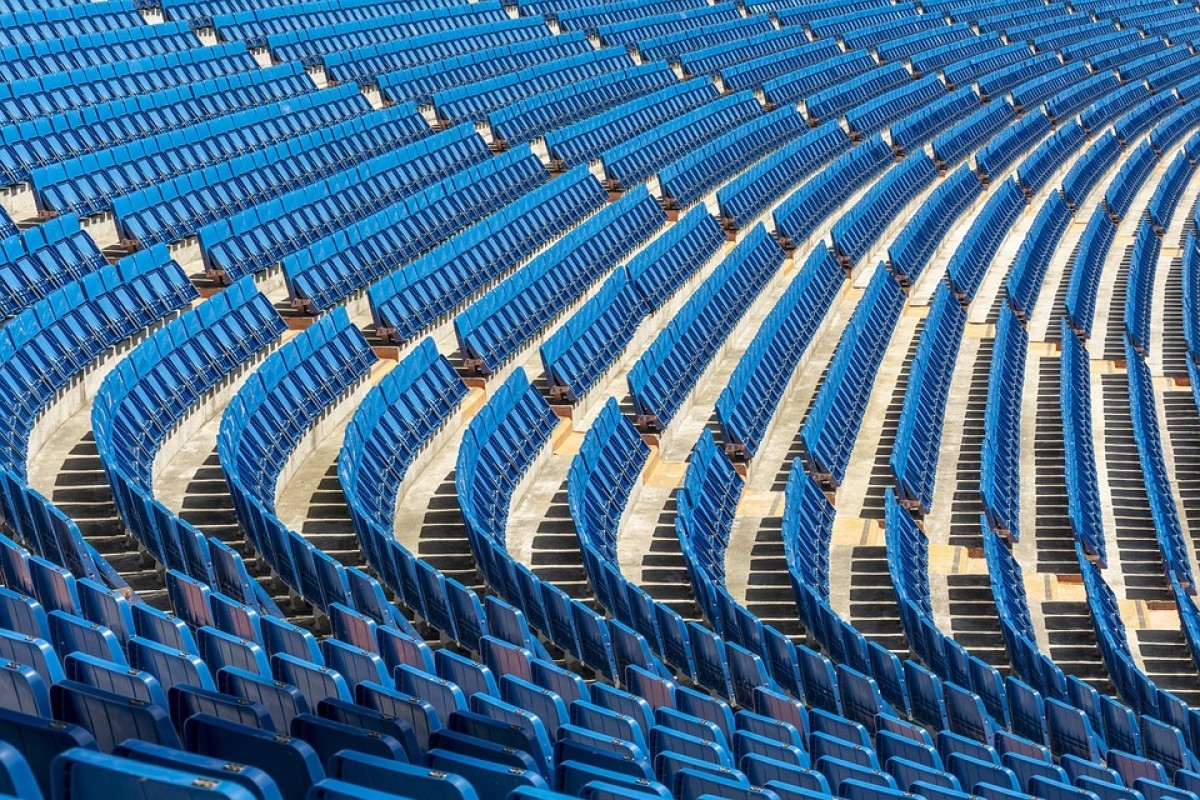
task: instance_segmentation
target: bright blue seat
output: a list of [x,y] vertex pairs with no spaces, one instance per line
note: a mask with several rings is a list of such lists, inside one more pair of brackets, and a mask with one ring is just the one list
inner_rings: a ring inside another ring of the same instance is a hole
[[1085,777],[1119,786],[1123,785],[1120,775],[1113,769],[1105,767],[1101,764],[1069,754],[1059,757],[1059,764],[1066,772],[1072,783],[1076,784],[1081,778]]
[[36,599],[7,587],[0,587],[0,628],[22,633],[26,635],[49,641],[52,640],[46,611]]
[[498,765],[472,757],[435,749],[428,753],[428,765],[433,769],[462,776],[485,797],[506,797],[511,792],[522,787],[545,789],[549,787],[544,778],[535,771],[519,770]]
[[254,642],[240,638],[215,628],[206,626],[197,629],[196,636],[201,656],[211,670],[219,670],[226,667],[233,668],[264,676],[270,676],[270,663],[267,653]]
[[987,784],[1020,793],[1022,788],[1017,777],[1011,770],[993,763],[955,752],[950,754],[946,760],[948,770],[956,776],[964,788],[969,787],[972,793],[978,793],[977,786]]
[[427,749],[431,733],[441,727],[442,723],[437,711],[432,704],[422,698],[404,693],[389,687],[368,682],[357,685],[355,692],[355,700],[356,704],[406,723],[412,730],[417,743],[422,750]]
[[392,760],[407,761],[407,756],[400,742],[388,735],[370,731],[352,725],[330,720],[310,714],[303,714],[292,718],[290,732],[293,737],[305,741],[313,748],[322,764],[327,765],[334,754],[345,749]]
[[838,676],[834,671],[833,663],[817,652],[803,646],[797,646],[796,655],[800,665],[800,677],[804,682],[804,696],[811,706],[841,715],[841,694],[838,689]]
[[1013,772],[1017,779],[1020,786],[1024,791],[1032,793],[1031,782],[1035,777],[1069,786],[1070,782],[1064,770],[1058,766],[1025,756],[1013,753],[1004,753],[1002,757],[1002,765]]
[[436,673],[436,669],[433,651],[424,641],[419,641],[389,627],[378,627],[376,631],[376,651],[383,660],[390,674],[394,674],[397,666],[405,664],[428,673]]
[[283,800],[274,781],[264,772],[258,768],[235,762],[230,762],[159,745],[136,740],[130,740],[118,747],[114,755],[140,763],[184,771],[219,781],[228,781],[239,785],[248,791],[255,800]]
[[199,653],[194,638],[184,621],[172,614],[158,610],[144,603],[131,605],[135,634],[144,639],[174,650],[194,654]]
[[189,772],[134,761],[110,755],[83,750],[71,750],[56,759],[53,766],[53,778],[57,796],[107,798],[136,798],[169,797],[187,800],[251,800],[254,796],[241,785],[232,780],[196,780],[196,775]]
[[261,769],[273,778],[285,800],[304,797],[311,786],[324,778],[325,774],[317,754],[310,745],[302,741],[215,718],[205,714],[197,714],[185,722],[184,738],[187,750],[203,755],[250,765]]
[[828,756],[817,759],[815,768],[826,777],[835,794],[840,795],[842,783],[848,780],[854,780],[888,789],[898,789],[896,782],[892,776],[872,768]]
[[616,738],[631,742],[646,749],[646,733],[641,722],[631,717],[586,701],[575,701],[569,709],[572,724]]
[[397,786],[404,785],[413,796],[433,800],[479,800],[479,796],[469,782],[463,777],[424,767],[412,766],[350,751],[333,755],[329,765],[329,777],[371,790],[388,791]]
[[1136,780],[1143,778],[1164,783],[1170,782],[1167,771],[1162,763],[1135,755],[1110,749],[1106,755],[1106,764],[1118,773],[1126,786],[1132,786]]
[[525,709],[534,714],[544,723],[551,740],[557,739],[558,729],[569,720],[567,706],[559,696],[548,690],[510,674],[504,674],[501,683],[501,692],[504,700],[517,707]]
[[260,621],[262,632],[262,644],[269,657],[278,654],[285,654],[321,665],[323,656],[315,639],[311,633],[281,619],[270,616],[261,616]]
[[9,661],[0,665],[0,707],[14,712],[47,718],[51,717],[51,707],[49,689],[43,677],[31,666]]
[[168,707],[167,697],[163,692],[161,685],[153,676],[148,673],[130,668],[126,665],[112,662],[82,653],[71,653],[67,658],[64,665],[68,679],[74,681],[138,701]]
[[442,648],[437,651],[435,656],[438,672],[438,676],[457,685],[468,700],[475,694],[480,693],[499,698],[500,692],[495,677],[490,669],[485,665]]
[[948,772],[933,768],[921,763],[898,757],[892,757],[885,762],[885,767],[902,789],[915,793],[914,785],[922,783],[956,791],[961,791],[961,786],[956,776]]
[[467,697],[457,685],[402,664],[395,670],[396,686],[400,691],[420,697],[430,703],[437,712],[439,719],[447,720],[453,711],[464,711],[468,709]]
[[341,674],[324,666],[307,662],[285,654],[277,654],[271,657],[272,675],[276,681],[293,686],[303,695],[310,709],[315,707],[321,700],[331,697],[347,700],[352,699],[351,689]]
[[267,708],[260,704],[244,698],[215,691],[186,686],[173,686],[168,689],[168,707],[176,730],[181,732],[187,718],[196,714],[203,713],[251,727],[255,727],[270,731],[276,730],[275,725]]
[[326,667],[342,677],[351,691],[358,684],[364,682],[385,682],[389,675],[388,667],[379,655],[372,651],[330,637],[321,643],[322,650]]
[[97,748],[104,752],[112,752],[117,745],[128,739],[137,739],[174,747],[181,746],[165,707],[147,704],[71,681],[64,681],[51,688],[51,699],[56,719],[83,727],[95,737]]
[[1099,761],[1103,754],[1103,749],[1097,746],[1098,738],[1094,733],[1088,717],[1081,711],[1052,698],[1046,699],[1047,726],[1051,748],[1057,756],[1072,755],[1088,761]]
[[685,687],[679,687],[676,694],[677,708],[680,712],[716,724],[725,737],[726,741],[730,740],[735,727],[734,715],[729,704],[720,698],[710,696]]
[[943,762],[941,756],[933,746],[886,731],[881,731],[876,734],[876,744],[879,760],[886,764],[891,758],[900,758],[923,765],[935,770],[943,770]]
[[336,699],[328,698],[320,703],[317,710],[318,717],[373,732],[393,739],[400,743],[407,759],[411,763],[418,763],[423,755],[412,726],[403,721],[372,709],[368,709],[353,703]]
[[947,717],[952,731],[986,744],[992,743],[995,727],[982,699],[979,695],[951,682],[946,682],[943,687],[945,694]]
[[82,652],[110,662],[123,665],[127,663],[122,645],[118,638],[107,628],[72,614],[56,610],[47,615],[51,632],[51,641],[60,653]]
[[[268,714],[271,724],[267,729],[282,732],[289,731],[292,719],[299,715],[311,712],[311,706],[301,691],[293,685],[234,668],[224,668],[218,675],[221,692],[253,703],[260,707]],[[224,719],[229,719],[227,714],[217,714]],[[229,720],[245,724],[242,720]]]
[[793,724],[749,711],[741,710],[735,714],[736,737],[737,732],[747,732],[788,745],[804,748],[805,744],[803,735]]
[[48,686],[64,680],[65,675],[57,653],[49,642],[10,631],[0,630],[0,659],[10,662],[27,665],[35,670]]

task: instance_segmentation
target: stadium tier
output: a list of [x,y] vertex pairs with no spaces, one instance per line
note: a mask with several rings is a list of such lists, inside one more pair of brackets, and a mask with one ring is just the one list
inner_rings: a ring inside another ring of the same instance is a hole
[[0,800],[1200,800],[1200,2],[1173,0],[0,0]]

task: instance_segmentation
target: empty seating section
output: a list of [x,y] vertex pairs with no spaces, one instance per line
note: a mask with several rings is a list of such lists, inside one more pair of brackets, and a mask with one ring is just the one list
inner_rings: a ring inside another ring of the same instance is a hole
[[1192,567],[1162,449],[1156,404],[1150,384],[1151,378],[1143,356],[1136,349],[1132,338],[1127,337],[1125,344],[1126,355],[1130,367],[1128,372],[1130,411],[1145,486],[1156,535],[1166,569],[1185,588],[1195,585]]
[[685,207],[702,198],[705,193],[760,159],[794,140],[808,129],[800,115],[790,108],[781,108],[745,123],[695,151],[669,164],[658,171],[660,189],[668,205],[679,208]]
[[670,423],[730,332],[783,262],[785,254],[760,224],[755,227],[704,281],[633,366],[628,375],[629,388],[640,423],[652,430],[660,430]]
[[[389,149],[413,141],[428,131],[411,109],[395,109],[338,123],[227,162],[201,169],[120,197],[111,204],[121,237],[143,246],[179,241],[225,215],[242,211],[262,201],[310,184],[338,167],[347,168],[385,153]],[[291,157],[278,161],[272,160],[286,155]]]
[[938,176],[938,169],[924,152],[912,154],[877,181],[855,206],[834,224],[831,235],[833,250],[841,262],[848,267],[860,262],[870,251],[872,245],[904,207],[926,189]]
[[4,65],[0,73],[10,83],[57,72],[62,72],[191,49],[199,45],[199,41],[185,24],[175,23],[156,28],[141,26],[61,38],[53,46],[47,42],[23,46],[13,45],[4,48]]
[[[733,65],[719,71],[723,86],[734,91],[759,87],[773,80],[814,65],[821,65],[842,53],[834,41],[828,40],[809,42],[799,30],[785,28],[777,32],[758,38],[759,42],[733,50],[729,58]],[[694,74],[704,74],[710,71],[715,57],[680,60]],[[766,54],[747,60],[747,54],[766,50]],[[826,68],[833,67],[836,61],[827,63]]]
[[[750,800],[1193,800],[1200,793],[1199,654],[1188,470],[1192,404],[1178,405],[1183,367],[1200,410],[1200,257],[1190,192],[1200,151],[1200,11],[1176,0],[744,0],[516,0],[0,0],[0,516],[0,797],[436,800]],[[1065,491],[1040,483],[1061,465]]]
[[905,292],[882,266],[876,268],[866,291],[839,342],[827,376],[816,396],[812,409],[800,432],[804,450],[805,466],[813,475],[836,486],[844,480],[846,466],[865,412],[865,402],[886,347],[905,301]]
[[31,170],[92,151],[210,120],[241,110],[299,96],[314,89],[314,85],[298,64],[291,64],[261,70],[249,71],[92,106],[85,111],[70,111],[0,128],[0,157],[6,186],[27,181]]
[[114,198],[248,152],[259,150],[303,133],[362,114],[370,107],[361,95],[343,88],[303,95],[286,103],[274,103],[216,119],[194,126],[69,159],[30,171],[29,180],[37,193],[42,208],[60,213],[70,212],[85,217],[110,209]]
[[624,143],[608,149],[601,156],[606,177],[610,187],[629,188],[644,180],[663,166],[717,139],[737,126],[755,119],[762,115],[762,108],[749,93],[738,93],[688,112],[650,132],[635,137]]
[[338,479],[345,493],[358,540],[369,562],[409,607],[422,612],[425,608],[412,582],[404,579],[397,559],[413,560],[412,554],[399,555],[392,531],[397,493],[411,466],[453,413],[468,391],[449,363],[434,347],[432,340],[426,339],[367,394],[348,426],[338,458]]
[[1024,153],[1049,134],[1052,130],[1050,120],[1041,112],[1030,112],[995,136],[980,149],[975,158],[976,169],[984,179],[996,179]]
[[975,175],[964,165],[934,190],[904,227],[888,250],[888,264],[893,273],[904,283],[912,283],[921,273],[938,247],[944,235],[960,216],[982,194],[982,186]]
[[1152,293],[1160,252],[1160,240],[1145,216],[1139,222],[1136,236],[1130,254],[1126,300],[1124,312],[1125,332],[1132,344],[1143,356],[1149,354],[1152,348],[1151,333]]
[[[941,96],[921,109],[920,113],[905,114],[889,131],[892,144],[905,151],[910,151],[945,131],[966,122],[967,118],[974,119],[974,112],[981,110],[978,98],[970,89],[962,89]],[[1006,104],[995,104],[992,110],[1002,112]],[[987,124],[986,119],[980,119],[980,123]],[[957,158],[951,158],[948,163],[953,163]]]
[[268,357],[239,390],[223,413],[217,444],[218,455],[242,526],[251,542],[283,580],[319,608],[328,609],[331,603],[345,602],[348,591],[336,563],[333,570],[315,567],[317,561],[333,562],[330,557],[284,526],[274,511],[276,482],[288,459],[320,414],[362,381],[376,359],[359,330],[350,324],[344,308],[337,308]]
[[1170,163],[1162,179],[1156,186],[1155,191],[1147,207],[1147,214],[1156,231],[1162,235],[1170,225],[1188,182],[1194,174],[1195,164],[1189,156],[1186,146]]
[[157,248],[83,275],[48,293],[8,321],[4,327],[6,397],[4,469],[23,475],[31,430],[41,411],[83,371],[110,348],[159,320],[183,308],[198,296],[178,265],[171,260],[164,248]]
[[596,32],[601,42],[608,45],[635,45],[639,40],[651,39],[685,31],[694,26],[703,26],[733,22],[741,17],[734,3],[721,3],[689,11],[670,13],[622,23],[617,23],[599,26]]
[[283,256],[299,251],[355,223],[370,218],[371,211],[408,198],[442,178],[485,161],[488,155],[485,143],[466,126],[460,126],[370,160],[320,182],[294,190],[278,198],[209,224],[199,230],[197,236],[205,257],[207,274],[228,282],[278,263]]
[[812,177],[791,194],[772,211],[775,234],[785,245],[798,245],[810,236],[822,221],[873,178],[883,172],[894,159],[891,148],[877,135],[835,159],[831,164]]
[[[446,124],[483,120],[491,113],[531,95],[568,83],[584,81],[631,66],[633,63],[622,48],[613,47],[565,58],[463,86],[433,92],[431,100],[440,121]],[[387,82],[381,82],[381,91],[390,98]]]
[[1061,366],[1061,411],[1064,435],[1064,445],[1067,456],[1065,474],[1069,492],[1068,509],[1073,533],[1088,556],[1096,558],[1103,564],[1106,560],[1106,552],[1102,513],[1102,496],[1099,488],[1095,450],[1090,433],[1092,426],[1090,368],[1087,350],[1081,341],[1067,328],[1064,320],[1062,341],[1063,351]]
[[492,289],[455,318],[454,327],[467,368],[490,374],[519,352],[534,336],[593,284],[665,223],[665,215],[645,189],[630,192],[620,200],[601,210],[550,248]]
[[394,40],[500,22],[507,18],[499,3],[483,2],[469,5],[431,8],[388,16],[293,31],[266,37],[266,46],[276,61],[300,61],[307,66],[314,65],[325,55],[354,47],[382,44]]
[[723,225],[729,227],[744,227],[781,197],[786,190],[812,174],[851,145],[849,137],[836,123],[831,121],[809,131],[761,160],[717,190],[717,200]]
[[324,2],[306,3],[299,8],[259,8],[214,15],[207,27],[211,27],[219,39],[243,41],[250,47],[261,48],[267,45],[268,36],[312,28],[327,28],[348,23],[369,21],[382,17],[393,17],[416,8],[437,9],[437,5],[424,2],[414,4],[382,3],[367,3],[361,0],[335,4]]
[[1137,147],[1124,162],[1105,192],[1104,205],[1116,222],[1123,219],[1133,203],[1135,196],[1158,161],[1158,156],[1152,148],[1148,140]]
[[988,394],[984,425],[985,437],[982,452],[980,487],[990,525],[995,531],[1016,540],[1020,537],[1020,464],[1021,420],[1019,412],[1024,384],[1023,376],[1029,336],[1014,311],[1006,305],[1000,312],[988,381]]
[[321,61],[329,80],[339,82],[356,82],[363,85],[378,85],[379,76],[417,68],[440,59],[448,60],[469,57],[474,53],[491,51],[498,48],[543,40],[551,33],[542,19],[525,18],[470,26],[455,30],[437,32],[341,52],[328,53]]
[[770,421],[796,367],[821,324],[829,307],[845,280],[843,271],[826,248],[818,247],[812,254],[763,322],[715,405],[726,448],[752,458],[761,445]]
[[1073,330],[1085,338],[1090,336],[1095,315],[1096,304],[1103,266],[1116,233],[1116,226],[1103,207],[1098,207],[1089,219],[1071,267],[1070,280],[1065,301],[1068,320]]
[[653,62],[599,75],[572,86],[555,89],[539,96],[529,97],[490,113],[488,119],[493,141],[509,146],[544,136],[549,132],[592,117],[606,110],[667,87],[677,86],[673,72],[663,62]]
[[552,165],[561,168],[577,165],[591,161],[613,146],[629,140],[661,123],[696,109],[719,96],[718,90],[710,83],[694,81],[664,89],[642,98],[625,103],[609,111],[549,133],[545,139]]
[[[681,508],[676,520],[676,531],[688,562],[699,574],[694,573],[693,582],[702,598],[705,594],[696,579],[711,586],[724,584],[724,549],[727,544],[736,504],[742,490],[742,482],[732,464],[716,444],[710,432],[706,431],[700,438],[694,450],[679,498]],[[715,607],[708,602],[705,614],[710,614]]]
[[[541,164],[525,147],[456,172],[396,204],[281,259],[293,304],[311,311],[325,310],[355,291],[445,241],[480,217],[498,210],[521,195],[544,184],[549,177]],[[362,257],[368,251],[374,258]]]
[[424,328],[455,309],[465,300],[522,262],[544,244],[563,231],[569,229],[601,206],[606,196],[599,182],[582,166],[509,205],[472,226],[458,236],[380,280],[367,290],[378,334],[399,342],[407,341]]
[[[1032,196],[1042,189],[1064,164],[1086,141],[1086,134],[1080,125],[1073,121],[1063,126],[1039,145],[1017,168],[1017,178],[1022,188],[1028,196]],[[1097,147],[1091,149],[1085,159],[1078,161],[1073,165],[1072,170],[1078,169],[1079,165],[1094,157],[1092,153],[1104,152],[1113,155],[1119,152],[1119,145],[1110,133],[1100,140]]]
[[843,83],[813,93],[804,99],[804,109],[811,122],[818,122],[838,117],[891,90],[907,84],[911,77],[902,65],[892,64],[877,67]]
[[1005,288],[1008,299],[1015,313],[1022,319],[1028,319],[1036,301],[1045,275],[1059,240],[1072,218],[1072,213],[1061,193],[1054,191],[1040,209],[1029,233],[1023,241],[1008,275]]
[[29,44],[85,34],[134,28],[144,24],[144,20],[136,11],[132,3],[117,1],[84,5],[66,4],[41,6],[37,4],[24,5],[6,10],[2,17],[5,32],[0,37],[5,46]]
[[943,418],[954,364],[966,319],[966,311],[944,284],[937,291],[913,361],[900,423],[889,463],[896,478],[896,494],[901,501],[914,504],[925,514],[932,507]]
[[555,8],[551,12],[563,29],[594,31],[601,26],[641,20],[647,17],[653,17],[700,9],[707,4],[694,0],[625,0],[602,9],[593,7]]
[[73,215],[65,215],[38,227],[14,234],[0,241],[3,252],[3,262],[0,266],[0,312],[6,317],[11,317],[52,292],[98,271],[108,264],[105,257],[93,240],[81,230],[78,219]]
[[103,353],[189,304],[198,295],[181,270],[160,247],[88,273],[51,292],[8,321],[2,330],[5,353],[1,368],[6,396],[3,432],[3,510],[12,530],[36,546],[37,552],[71,568],[76,575],[112,582],[116,577],[85,541],[74,522],[27,484],[27,459],[35,456],[30,450],[32,430],[48,406],[71,388]]
[[876,63],[867,53],[859,51],[839,53],[835,45],[833,53],[823,48],[815,49],[823,43],[819,41],[800,50],[796,65],[789,56],[786,66],[793,67],[780,76],[766,80],[761,83],[764,95],[775,105],[794,104],[814,93],[868,72]]
[[0,101],[0,124],[14,124],[53,114],[77,110],[117,99],[144,94],[182,84],[225,76],[254,69],[257,64],[242,44],[232,44],[211,48],[200,48],[137,59],[129,63],[107,64],[9,83]]
[[886,127],[892,123],[924,108],[935,106],[945,98],[945,88],[935,76],[929,76],[906,86],[891,90],[862,105],[852,109],[846,113],[847,123],[855,135],[863,137]]
[[552,394],[575,403],[600,380],[630,342],[643,319],[655,310],[716,253],[725,237],[715,220],[701,208],[696,208],[665,234],[657,238],[626,264],[618,266],[596,294],[544,341],[539,351]]
[[[995,102],[987,105],[955,123],[947,130],[934,138],[931,145],[935,161],[947,167],[957,164],[1011,125],[1015,124],[1016,112],[1007,102]],[[944,102],[952,101],[959,93],[952,93]],[[898,133],[895,127],[891,131],[893,138]],[[981,178],[986,179],[987,175],[982,173]]]

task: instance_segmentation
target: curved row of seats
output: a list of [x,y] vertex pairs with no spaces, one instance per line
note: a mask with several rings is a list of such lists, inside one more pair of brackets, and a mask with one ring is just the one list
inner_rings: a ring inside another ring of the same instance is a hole
[[122,519],[142,547],[167,568],[220,589],[226,594],[254,607],[271,604],[249,579],[238,554],[215,539],[209,539],[154,497],[153,467],[159,451],[180,424],[214,390],[278,344],[284,329],[283,321],[247,278],[152,334],[107,376],[93,401],[92,422],[97,448]]

